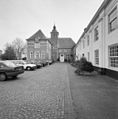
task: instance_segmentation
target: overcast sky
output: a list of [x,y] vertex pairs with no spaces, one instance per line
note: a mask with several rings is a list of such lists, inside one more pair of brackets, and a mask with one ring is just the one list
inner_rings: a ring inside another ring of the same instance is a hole
[[0,0],[0,49],[3,49],[5,44],[8,42],[11,42],[17,38],[20,38],[25,41],[28,38],[40,29],[41,29],[44,34],[48,37],[50,37],[50,33],[52,29],[54,24],[55,24],[60,37],[71,37],[76,43],[83,32],[83,30],[88,24],[100,6],[103,1],[104,0]]

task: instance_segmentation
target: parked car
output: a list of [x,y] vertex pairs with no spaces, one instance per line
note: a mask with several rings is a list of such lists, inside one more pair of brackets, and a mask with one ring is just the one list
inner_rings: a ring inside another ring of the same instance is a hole
[[12,77],[15,78],[20,74],[24,73],[24,69],[23,66],[18,66],[13,63],[9,61],[0,61],[0,80],[3,81],[7,79],[8,77]]
[[40,62],[36,62],[35,65],[36,63],[37,68],[40,68],[44,65]]
[[23,66],[25,70],[35,70],[37,68],[36,64],[28,63],[26,61],[22,60],[10,60],[18,66]]
[[50,66],[53,62],[52,60],[48,60],[47,62]]
[[44,68],[48,63],[46,62],[48,61],[42,61],[41,63]]

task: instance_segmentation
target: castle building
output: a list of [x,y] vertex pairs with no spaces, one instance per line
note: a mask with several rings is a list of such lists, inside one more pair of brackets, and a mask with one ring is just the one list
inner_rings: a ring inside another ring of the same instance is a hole
[[118,1],[116,0],[104,0],[102,4],[95,14],[92,19],[88,25],[84,30],[75,47],[76,47],[76,60],[78,60],[84,55],[88,61],[92,62],[92,63],[96,69],[101,70],[102,70],[108,75],[112,77],[118,78]]
[[74,41],[70,38],[59,38],[59,33],[56,29],[56,26],[54,25],[52,30],[51,33],[51,37],[49,38],[46,37],[41,30],[37,31],[35,34],[30,37],[31,38],[26,39],[27,43],[27,60],[30,62],[36,62],[40,61],[41,62],[51,60],[55,61],[59,61],[63,62],[65,61],[69,61],[71,60],[73,55],[72,56],[72,52],[73,54],[72,49],[75,44]]

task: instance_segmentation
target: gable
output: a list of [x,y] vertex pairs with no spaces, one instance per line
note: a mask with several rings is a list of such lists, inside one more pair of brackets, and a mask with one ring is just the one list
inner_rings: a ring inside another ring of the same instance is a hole
[[27,39],[26,38],[27,42],[29,40],[42,39],[46,39],[46,37],[41,30],[38,30],[37,32]]

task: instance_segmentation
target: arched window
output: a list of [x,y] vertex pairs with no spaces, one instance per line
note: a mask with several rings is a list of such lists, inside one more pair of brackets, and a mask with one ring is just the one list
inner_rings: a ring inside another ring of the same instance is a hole
[[41,52],[37,51],[35,53],[35,59],[39,59],[40,57],[40,53]]
[[33,59],[34,57],[33,51],[31,51],[30,54],[30,59]]
[[45,59],[45,51],[42,51],[41,54],[41,59]]

